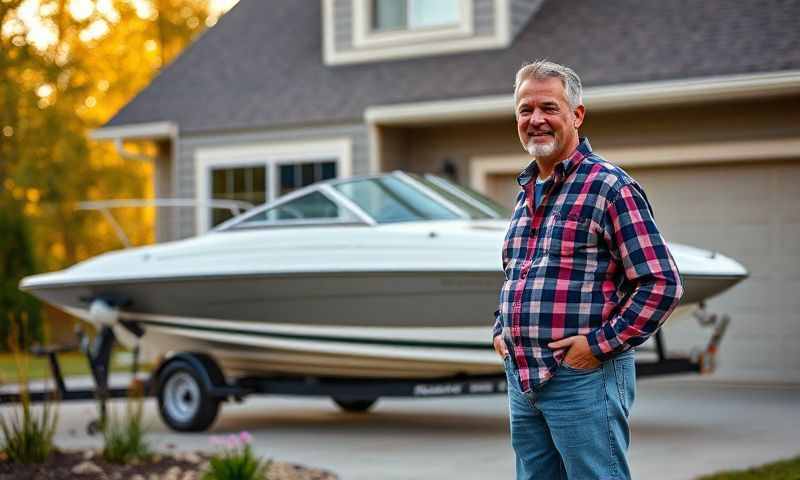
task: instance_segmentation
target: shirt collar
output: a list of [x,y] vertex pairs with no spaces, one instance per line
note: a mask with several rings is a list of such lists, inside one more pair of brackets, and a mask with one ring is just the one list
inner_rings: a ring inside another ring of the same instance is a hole
[[[584,137],[580,137],[578,146],[566,159],[555,165],[554,170],[554,180],[561,181],[567,177],[592,151],[588,138]],[[519,186],[524,187],[533,179],[537,178],[539,173],[539,168],[537,162],[533,159],[517,178]]]

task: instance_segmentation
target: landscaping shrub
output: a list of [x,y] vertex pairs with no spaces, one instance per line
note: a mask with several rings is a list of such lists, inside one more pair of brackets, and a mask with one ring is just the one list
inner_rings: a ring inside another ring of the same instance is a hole
[[57,405],[52,401],[44,401],[40,408],[34,409],[31,404],[28,380],[26,374],[28,357],[21,354],[18,350],[14,350],[14,357],[17,363],[17,376],[20,380],[20,403],[15,407],[11,408],[7,419],[5,415],[0,416],[0,431],[2,435],[0,446],[11,462],[28,464],[33,463],[43,463],[53,449],[53,437],[56,431],[58,420]]
[[104,441],[103,456],[108,462],[121,464],[130,462],[135,459],[142,460],[149,458],[152,454],[150,446],[146,438],[146,429],[143,424],[143,398],[141,386],[138,382],[134,381],[129,391],[129,396],[126,402],[125,414],[121,416],[110,414],[102,426]]

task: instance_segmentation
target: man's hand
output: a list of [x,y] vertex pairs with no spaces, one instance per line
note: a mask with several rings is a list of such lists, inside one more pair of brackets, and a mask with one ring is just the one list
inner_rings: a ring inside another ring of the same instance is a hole
[[493,340],[493,345],[495,350],[501,358],[505,358],[506,355],[508,355],[508,351],[504,341],[503,340],[502,335],[496,335]]
[[565,338],[558,341],[549,343],[548,347],[555,350],[564,348],[568,349],[563,360],[571,367],[579,369],[593,369],[598,367],[601,363],[592,353],[588,341],[584,335],[578,335]]

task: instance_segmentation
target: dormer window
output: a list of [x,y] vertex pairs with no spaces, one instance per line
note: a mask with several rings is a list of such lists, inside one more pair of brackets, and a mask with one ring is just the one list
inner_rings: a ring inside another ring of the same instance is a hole
[[456,26],[460,23],[461,10],[459,0],[372,0],[372,31],[379,32],[405,30],[412,30],[441,27]]
[[[327,65],[334,65],[438,55],[508,47],[511,41],[511,0],[322,0],[324,37],[324,60]],[[519,5],[538,4],[543,0],[518,0]],[[526,6],[520,19],[526,20]]]

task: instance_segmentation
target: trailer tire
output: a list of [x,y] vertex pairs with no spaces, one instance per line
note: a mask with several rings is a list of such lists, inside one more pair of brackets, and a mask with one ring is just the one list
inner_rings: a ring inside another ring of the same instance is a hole
[[368,399],[345,399],[333,397],[334,402],[341,410],[351,413],[365,413],[377,402],[378,398]]
[[214,421],[218,413],[221,400],[211,395],[203,379],[206,375],[198,371],[196,366],[181,360],[176,360],[166,365],[159,374],[157,395],[159,410],[162,419],[172,430],[188,432],[205,431]]

